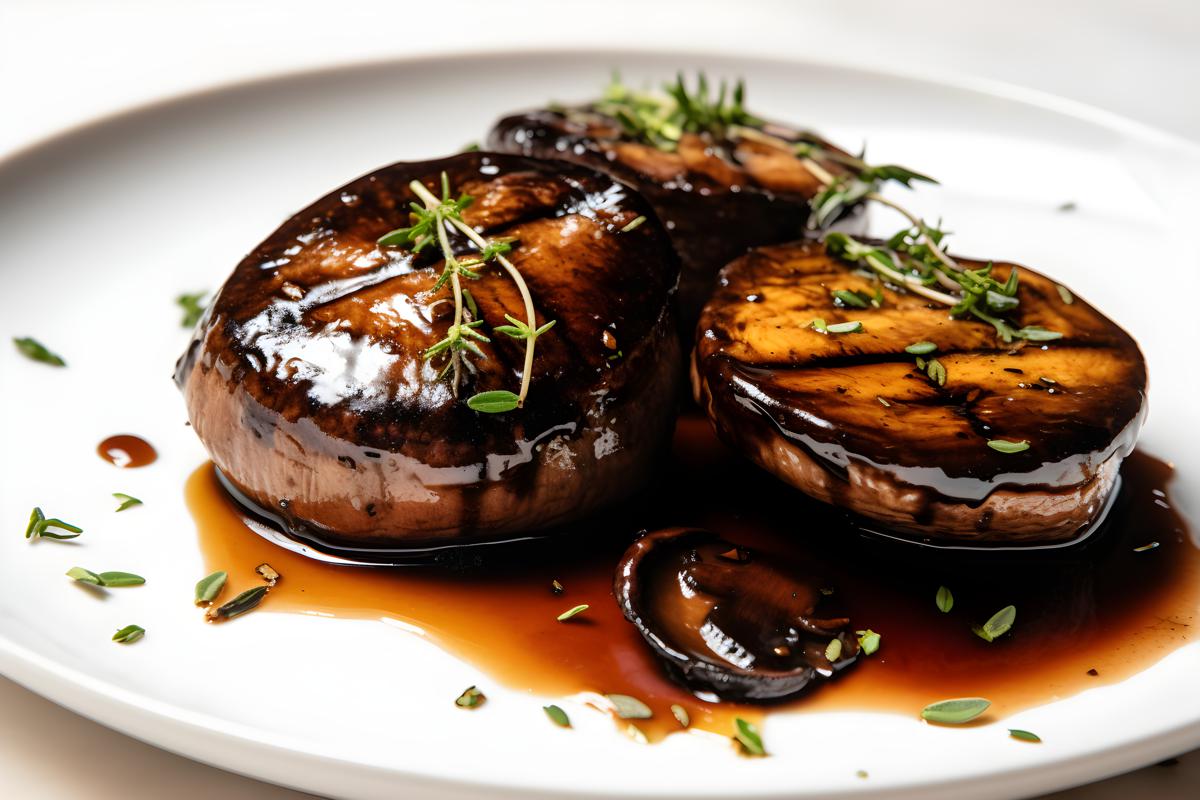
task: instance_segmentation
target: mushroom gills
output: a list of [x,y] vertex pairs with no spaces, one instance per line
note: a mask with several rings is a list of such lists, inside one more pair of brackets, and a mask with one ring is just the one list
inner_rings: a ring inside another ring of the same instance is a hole
[[618,565],[615,594],[626,618],[635,625],[671,675],[696,693],[712,693],[726,700],[770,701],[791,696],[855,663],[860,649],[848,618],[829,614],[821,607],[831,605],[817,582],[789,565],[776,563],[701,529],[673,528],[642,535],[626,552]]

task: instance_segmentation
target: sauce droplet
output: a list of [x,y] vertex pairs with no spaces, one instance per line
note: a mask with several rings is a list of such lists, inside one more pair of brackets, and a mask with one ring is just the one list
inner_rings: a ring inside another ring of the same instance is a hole
[[97,451],[101,458],[119,468],[134,468],[149,465],[157,459],[157,452],[151,444],[138,436],[127,434],[118,434],[105,439],[97,446]]

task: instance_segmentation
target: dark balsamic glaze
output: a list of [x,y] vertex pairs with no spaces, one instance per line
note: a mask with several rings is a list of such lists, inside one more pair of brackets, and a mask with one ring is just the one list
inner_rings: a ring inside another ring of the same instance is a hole
[[[186,485],[208,568],[229,570],[234,591],[255,580],[253,567],[266,560],[285,577],[259,611],[318,612],[344,617],[395,618],[424,631],[433,641],[481,669],[480,687],[493,680],[551,698],[587,693],[625,693],[649,703],[655,717],[637,724],[651,740],[679,729],[668,707],[676,702],[688,709],[694,726],[728,735],[734,716],[755,719],[768,709],[863,709],[916,715],[929,702],[956,696],[985,696],[993,701],[990,719],[1131,676],[1194,638],[1200,598],[1200,553],[1170,502],[1170,467],[1138,451],[1125,460],[1122,490],[1102,528],[1080,546],[1039,551],[999,552],[934,551],[865,535],[843,513],[807,498],[747,464],[718,442],[704,419],[692,414],[680,418],[671,460],[658,483],[637,500],[587,526],[539,541],[461,551],[457,558],[421,568],[350,568],[322,563],[283,549],[250,532],[245,512],[222,490],[211,464],[197,470]],[[816,586],[834,590],[822,600],[822,616],[849,617],[851,629],[872,629],[882,635],[881,649],[787,704],[769,706],[706,702],[673,681],[635,627],[626,621],[612,595],[614,566],[640,531],[674,525],[705,527],[763,560],[798,565]],[[1018,609],[1012,632],[989,644],[970,630],[1010,603]],[[933,600],[940,584],[954,591],[952,612],[941,614]],[[556,622],[557,615],[580,602],[591,607],[569,623]],[[560,595],[551,588],[556,579],[565,587]]]
[[137,436],[129,434],[118,434],[104,439],[97,447],[97,451],[101,458],[119,468],[134,468],[146,466],[154,462],[157,458],[157,452],[149,442]]

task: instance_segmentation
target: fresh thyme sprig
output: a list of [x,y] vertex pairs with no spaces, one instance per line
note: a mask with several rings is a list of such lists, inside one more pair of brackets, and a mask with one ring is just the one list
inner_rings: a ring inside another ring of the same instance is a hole
[[[497,390],[477,394],[466,401],[472,409],[487,413],[502,413],[523,406],[531,381],[535,342],[556,323],[552,320],[538,327],[530,292],[520,272],[507,257],[513,246],[514,239],[487,239],[462,220],[462,213],[474,199],[465,194],[453,199],[447,173],[441,173],[442,196],[438,198],[418,180],[408,184],[423,204],[411,203],[413,225],[388,232],[377,241],[382,246],[408,246],[416,254],[435,241],[441,250],[444,261],[444,270],[430,291],[431,295],[450,285],[455,307],[454,317],[445,337],[427,349],[422,356],[427,361],[445,353],[446,360],[438,379],[450,373],[453,396],[458,396],[462,368],[468,355],[487,358],[477,342],[488,343],[492,340],[478,330],[484,323],[483,319],[466,319],[479,315],[474,300],[462,284],[463,279],[476,280],[481,277],[481,269],[494,262],[499,264],[515,283],[522,297],[526,318],[525,322],[505,314],[511,324],[497,327],[494,331],[525,342],[525,356],[519,393]],[[477,256],[460,260],[451,248],[448,232],[452,229],[464,234],[478,249]]]
[[674,151],[684,133],[708,133],[722,139],[733,126],[759,125],[761,121],[747,112],[744,107],[745,91],[744,83],[740,80],[731,88],[725,80],[720,83],[715,95],[711,95],[707,76],[702,71],[697,77],[695,89],[689,89],[681,72],[673,83],[664,84],[661,91],[635,91],[623,84],[619,76],[615,74],[600,100],[591,106],[594,112],[615,119],[626,135],[665,151]]

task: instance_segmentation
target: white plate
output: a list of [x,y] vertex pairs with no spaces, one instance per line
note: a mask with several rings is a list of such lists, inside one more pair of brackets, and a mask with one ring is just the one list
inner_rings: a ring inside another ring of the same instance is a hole
[[[724,743],[702,736],[677,736],[654,748],[627,741],[599,714],[578,713],[572,733],[545,724],[538,698],[492,686],[488,713],[456,714],[446,702],[480,674],[417,636],[381,623],[259,613],[219,628],[198,624],[189,593],[203,567],[182,495],[183,480],[205,457],[168,375],[186,340],[172,299],[182,291],[218,286],[241,256],[293,211],[350,178],[392,161],[442,155],[481,135],[506,110],[593,94],[615,65],[634,81],[695,67],[747,78],[754,110],[811,126],[850,146],[869,139],[873,159],[907,163],[939,177],[945,186],[912,195],[918,210],[952,220],[958,250],[1023,261],[1063,278],[1134,333],[1151,363],[1153,410],[1142,446],[1177,465],[1176,502],[1194,522],[1200,503],[1200,437],[1194,424],[1197,312],[1187,296],[1199,274],[1193,241],[1200,170],[1198,151],[1164,134],[1065,103],[836,67],[757,60],[595,52],[547,53],[416,60],[310,73],[198,94],[114,117],[28,149],[0,165],[0,334],[38,336],[70,360],[64,371],[33,364],[2,345],[0,505],[0,670],[42,694],[104,724],[174,751],[259,778],[339,797],[530,795],[539,793],[671,797],[865,795],[900,797],[1012,796],[1095,779],[1200,745],[1200,644],[1188,645],[1137,676],[976,729],[941,730],[898,715],[853,713],[778,714],[765,725],[774,758],[738,759]],[[123,430],[143,435],[160,447],[161,459],[153,468],[119,473],[93,454],[100,438]],[[73,563],[146,574],[149,584],[99,600],[62,576]],[[78,544],[26,543],[19,533],[33,504],[88,528]],[[110,631],[135,620],[153,633],[131,648],[110,644]],[[1035,729],[1048,741],[1040,748],[1011,743],[1002,734],[1006,725]],[[113,515],[110,492],[126,491],[148,501],[137,512]],[[1065,200],[1079,203],[1075,213],[1055,213]]]

